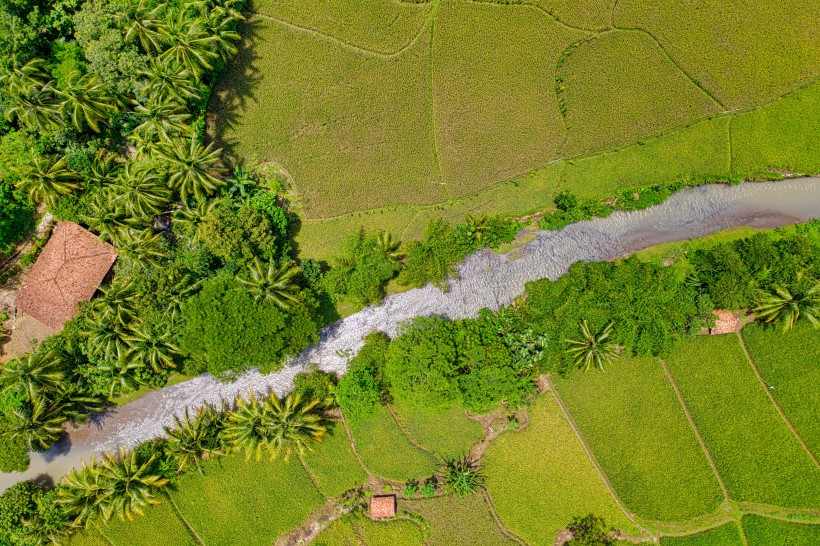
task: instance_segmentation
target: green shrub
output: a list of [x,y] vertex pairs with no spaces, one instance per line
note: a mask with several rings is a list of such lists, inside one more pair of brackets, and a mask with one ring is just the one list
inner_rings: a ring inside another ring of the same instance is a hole
[[0,542],[4,539],[8,541],[11,534],[23,528],[21,520],[30,516],[35,513],[38,489],[32,481],[24,481],[13,485],[4,492],[0,497]]
[[347,371],[341,378],[335,389],[335,394],[339,404],[345,413],[352,418],[358,418],[368,416],[381,401],[386,388],[383,372],[386,351],[390,343],[389,337],[380,332],[374,332],[365,337],[365,344],[356,356],[348,364]]
[[397,261],[391,258],[386,249],[379,245],[379,234],[365,235],[364,231],[360,230],[349,238],[345,245],[344,254],[324,276],[322,282],[325,289],[331,294],[337,296],[350,296],[362,304],[371,304],[380,302],[385,296],[385,284],[395,276],[400,267]]
[[9,472],[25,472],[29,467],[30,463],[30,459],[27,448],[23,442],[18,440],[12,439],[0,433],[0,472],[6,473]]
[[23,236],[34,227],[34,208],[27,202],[15,195],[11,187],[0,180],[0,256],[10,251],[16,243],[22,240]]
[[287,240],[287,216],[279,216],[275,220],[266,213],[252,206],[233,207],[229,204],[224,204],[207,213],[198,226],[198,233],[203,243],[210,252],[228,262],[239,264],[249,264],[256,257],[266,260],[283,256],[289,252],[289,244]]

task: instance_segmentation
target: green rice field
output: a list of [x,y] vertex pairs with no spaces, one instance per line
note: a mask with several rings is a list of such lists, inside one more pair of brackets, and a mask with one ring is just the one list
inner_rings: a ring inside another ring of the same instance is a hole
[[743,530],[749,546],[807,546],[820,544],[820,524],[805,524],[771,519],[753,515],[747,515],[742,518]]
[[731,522],[717,528],[682,537],[663,537],[659,543],[663,546],[745,546],[741,530],[736,522]]
[[336,498],[346,491],[360,485],[366,481],[367,476],[353,453],[349,440],[343,426],[338,424],[329,431],[322,443],[315,445],[313,450],[305,455],[304,462],[316,482],[322,494],[329,498]]
[[517,543],[504,534],[497,525],[483,496],[479,494],[461,498],[454,496],[441,497],[427,500],[409,501],[403,503],[404,509],[421,516],[430,528],[426,543],[432,546],[449,546],[459,544],[475,546],[513,546]]
[[417,442],[443,459],[449,459],[456,458],[468,452],[471,445],[481,439],[483,433],[481,425],[477,422],[467,418],[462,407],[456,406],[439,410],[412,409],[403,407],[397,403],[392,406],[401,424],[410,436]]

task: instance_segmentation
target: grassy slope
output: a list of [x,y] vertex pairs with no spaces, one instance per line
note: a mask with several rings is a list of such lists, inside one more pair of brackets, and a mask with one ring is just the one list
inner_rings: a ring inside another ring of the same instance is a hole
[[567,525],[574,516],[591,512],[605,518],[608,523],[618,528],[631,530],[631,524],[619,509],[584,452],[580,443],[553,399],[548,395],[540,398],[530,409],[530,426],[520,432],[504,434],[493,443],[485,454],[486,485],[498,514],[508,528],[529,543],[552,544],[558,532]]
[[764,327],[758,324],[748,325],[742,332],[748,349],[757,367],[765,381],[774,388],[770,390],[792,423],[815,454],[820,454],[820,428],[817,423],[818,389],[820,382],[820,334],[806,322],[798,325],[791,331],[785,334],[778,329]]
[[740,115],[732,123],[732,138],[735,152],[733,169],[737,172],[743,174],[768,169],[781,169],[800,173],[815,174],[820,172],[820,121],[817,114],[820,110],[820,82],[816,82],[811,85],[785,97],[764,108]]
[[571,156],[632,141],[642,136],[660,132],[717,111],[717,105],[681,73],[651,38],[642,33],[616,31],[580,44],[569,55],[557,72],[558,76],[563,78],[563,96],[567,106],[568,139],[561,155]]
[[722,0],[718,2],[686,2],[679,0],[620,0],[615,11],[615,25],[621,27],[640,27],[653,34],[685,70],[721,100],[727,108],[737,108],[785,93],[797,82],[820,73],[820,35],[816,31],[816,3],[812,0],[783,0],[775,2],[764,0]]
[[147,508],[144,515],[132,521],[123,522],[115,519],[109,522],[107,526],[101,528],[101,533],[116,546],[142,546],[150,544],[170,544],[182,546],[196,546],[197,542],[178,517],[167,499],[162,499],[161,504]]
[[379,406],[373,416],[363,419],[349,421],[356,447],[365,465],[374,473],[385,478],[401,481],[428,477],[436,471],[437,465],[433,456],[414,447],[402,433],[394,419],[386,409]]
[[653,358],[621,359],[608,373],[577,374],[566,380],[555,380],[556,387],[611,483],[629,509],[644,518],[665,521],[681,521],[713,512],[724,498],[719,485],[675,395],[658,361]]
[[421,515],[430,526],[430,534],[426,542],[431,546],[469,545],[474,546],[514,546],[516,543],[501,532],[492,515],[483,495],[477,494],[461,498],[453,496],[441,497],[425,500],[410,501],[403,504],[408,511]]
[[383,0],[326,0],[306,3],[302,0],[251,0],[249,10],[274,17],[304,27],[328,34],[360,47],[388,53],[395,51],[405,45],[423,24],[430,6],[426,4],[416,4],[409,2],[387,2]]
[[820,544],[820,525],[811,525],[775,520],[753,515],[747,515],[742,518],[742,526],[748,541],[748,546],[811,546]]
[[297,460],[293,459],[288,464],[281,461],[246,462],[242,456],[228,456],[207,463],[204,474],[190,473],[182,477],[173,495],[181,513],[209,546],[226,546],[236,544],[237,537],[241,537],[244,545],[269,545],[281,534],[296,526],[325,501],[310,481],[309,477]]
[[740,529],[735,522],[731,522],[720,527],[707,531],[683,537],[663,537],[660,542],[661,546],[745,546]]
[[473,443],[481,439],[482,435],[482,428],[480,424],[466,417],[463,408],[455,406],[445,410],[430,410],[405,408],[398,404],[394,404],[393,408],[406,431],[416,442],[445,459],[457,457],[466,453]]
[[812,461],[783,422],[760,385],[746,359],[735,336],[728,336],[701,337],[686,343],[668,358],[668,362],[679,387],[733,500],[753,502],[796,508],[820,508],[820,477]]
[[[565,137],[554,95],[552,70],[561,51],[572,42],[583,37],[585,33],[563,27],[538,11],[522,6],[444,2],[436,13],[433,49],[433,94],[436,140],[443,181],[447,183],[450,197],[459,197],[526,172],[552,160]],[[503,42],[510,47],[498,47]]]
[[355,457],[344,429],[340,424],[333,428],[321,444],[314,446],[314,450],[308,453],[304,458],[305,463],[318,484],[321,491],[328,498],[338,497],[344,492],[365,482],[368,477]]
[[661,183],[669,183],[698,176],[709,177],[728,176],[729,167],[728,119],[722,118],[703,121],[681,130],[672,132],[662,137],[631,146],[617,152],[576,160],[569,164],[562,178],[561,187],[585,198],[605,198],[622,189],[643,187]]

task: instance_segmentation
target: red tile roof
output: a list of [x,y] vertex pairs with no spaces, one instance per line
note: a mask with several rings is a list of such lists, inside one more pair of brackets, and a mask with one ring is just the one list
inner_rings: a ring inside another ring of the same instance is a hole
[[715,335],[734,333],[738,332],[741,326],[740,315],[734,312],[726,310],[715,310],[714,315],[716,316],[715,325],[710,330],[710,334]]
[[384,495],[380,496],[375,496],[371,498],[370,512],[371,518],[377,518],[392,517],[396,515],[396,499],[395,495]]
[[95,235],[78,225],[70,222],[59,222],[16,295],[15,306],[22,312],[32,316],[48,326],[58,330],[78,312],[78,302],[90,300],[117,257],[114,247],[98,239]]

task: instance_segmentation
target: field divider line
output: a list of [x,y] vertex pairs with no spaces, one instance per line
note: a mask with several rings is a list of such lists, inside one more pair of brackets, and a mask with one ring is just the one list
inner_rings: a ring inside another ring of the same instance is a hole
[[728,116],[727,124],[728,144],[728,170],[730,177],[733,173],[734,169],[734,151],[733,132],[732,127],[735,116]]
[[264,19],[278,23],[295,31],[304,33],[333,43],[340,47],[366,56],[370,56],[382,59],[389,59],[401,55],[416,43],[430,20],[429,12],[422,23],[407,42],[396,50],[387,52],[360,46],[331,34],[327,33],[308,27],[300,25],[284,19],[254,11],[247,11],[252,15]]
[[817,468],[820,469],[820,462],[791,422],[788,418],[780,405],[774,397],[754,362],[742,336],[741,332],[737,332],[737,336],[741,347],[742,348],[748,362],[755,374],[764,391],[784,422],[812,460]]
[[439,464],[443,464],[444,460],[431,450],[418,443],[408,432],[390,404],[385,403],[385,406],[395,422],[403,436],[407,439],[409,443],[418,449],[433,456]]
[[730,502],[728,490],[721,476],[714,460],[699,430],[687,405],[676,381],[672,375],[668,365],[663,359],[659,359],[665,375],[667,379],[670,383],[676,395],[688,421],[714,474],[723,493],[725,502]]
[[506,527],[504,523],[498,515],[496,511],[491,497],[488,491],[484,488],[482,488],[483,495],[493,518],[500,531],[506,536],[517,543],[521,546],[529,546],[526,542]]
[[356,447],[354,438],[348,424],[343,412],[339,410],[340,417],[340,421],[344,429],[353,453],[369,480],[370,479],[377,477],[365,464],[361,456]]
[[166,497],[180,522],[186,527],[186,529],[200,546],[205,546],[205,543],[193,527],[187,520],[181,512],[178,506],[171,495],[169,491],[165,491]]
[[611,484],[579,429],[551,382],[551,378],[547,377],[545,383],[548,390],[561,411],[565,419],[572,429],[591,463],[608,491],[618,507],[631,523],[643,532],[649,537],[656,538],[655,535],[646,528],[638,523],[633,513],[629,511]]
[[297,457],[300,463],[303,468],[319,494],[327,500],[330,500],[326,496],[322,491],[315,477],[305,462],[303,457],[297,452]]
[[102,539],[108,544],[111,546],[117,546],[111,539],[102,532],[102,528],[98,524],[94,526],[94,528]]
[[524,9],[533,9],[539,11],[548,18],[560,25],[571,30],[585,32],[596,32],[602,29],[581,27],[567,23],[559,19],[558,17],[539,5],[526,3],[520,0],[508,2],[500,2],[496,0],[464,0],[475,4],[483,4],[492,5],[501,8],[505,8],[516,7]]

